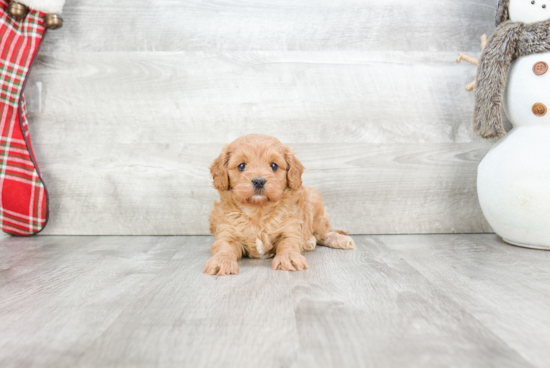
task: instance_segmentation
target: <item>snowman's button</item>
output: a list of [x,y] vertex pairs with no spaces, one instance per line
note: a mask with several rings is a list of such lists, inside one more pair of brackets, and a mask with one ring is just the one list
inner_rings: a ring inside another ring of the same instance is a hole
[[545,115],[547,112],[547,108],[544,104],[540,103],[535,103],[532,108],[532,113],[533,111],[534,115],[541,117]]
[[533,72],[537,75],[541,75],[545,74],[548,70],[548,64],[542,61],[538,62],[533,66]]

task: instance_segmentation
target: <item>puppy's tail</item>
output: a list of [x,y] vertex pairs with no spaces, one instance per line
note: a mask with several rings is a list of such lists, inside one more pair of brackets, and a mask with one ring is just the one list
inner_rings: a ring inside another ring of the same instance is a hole
[[349,233],[341,230],[332,230],[335,232],[340,234],[345,235],[347,236],[348,234]]

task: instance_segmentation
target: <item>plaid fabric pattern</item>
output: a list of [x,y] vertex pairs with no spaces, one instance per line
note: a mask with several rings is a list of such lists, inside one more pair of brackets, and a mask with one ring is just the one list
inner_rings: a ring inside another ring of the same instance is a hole
[[8,0],[0,0],[0,123],[0,226],[4,232],[14,235],[26,236],[35,234],[43,229],[47,221],[47,193],[36,164],[30,140],[25,100],[22,92],[24,83],[45,31],[44,14],[31,10],[23,21],[17,21],[9,16],[7,12]]

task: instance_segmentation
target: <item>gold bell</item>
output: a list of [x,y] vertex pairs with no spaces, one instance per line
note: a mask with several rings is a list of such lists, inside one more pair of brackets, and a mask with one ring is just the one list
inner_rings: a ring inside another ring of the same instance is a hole
[[28,13],[28,11],[27,7],[23,4],[19,3],[15,1],[12,1],[8,6],[7,10],[10,15],[17,20],[21,20],[25,18]]
[[47,14],[45,18],[45,25],[48,30],[55,30],[61,28],[63,25],[63,20],[61,16],[57,14]]

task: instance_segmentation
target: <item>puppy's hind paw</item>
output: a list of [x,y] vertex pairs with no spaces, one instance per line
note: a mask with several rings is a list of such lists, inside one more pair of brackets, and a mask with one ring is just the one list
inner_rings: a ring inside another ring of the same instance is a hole
[[341,234],[336,232],[329,232],[323,236],[322,240],[320,243],[325,246],[336,249],[352,249],[357,248],[352,238],[346,235]]
[[272,262],[272,270],[293,271],[303,271],[309,268],[306,261],[306,258],[298,252],[285,252],[276,255]]
[[238,275],[239,271],[239,267],[237,261],[230,257],[225,255],[217,255],[209,259],[206,264],[204,268],[203,273],[210,275],[224,276],[231,275]]
[[356,247],[356,246],[353,239],[349,236],[340,235],[339,243],[342,247],[342,249],[355,249]]

